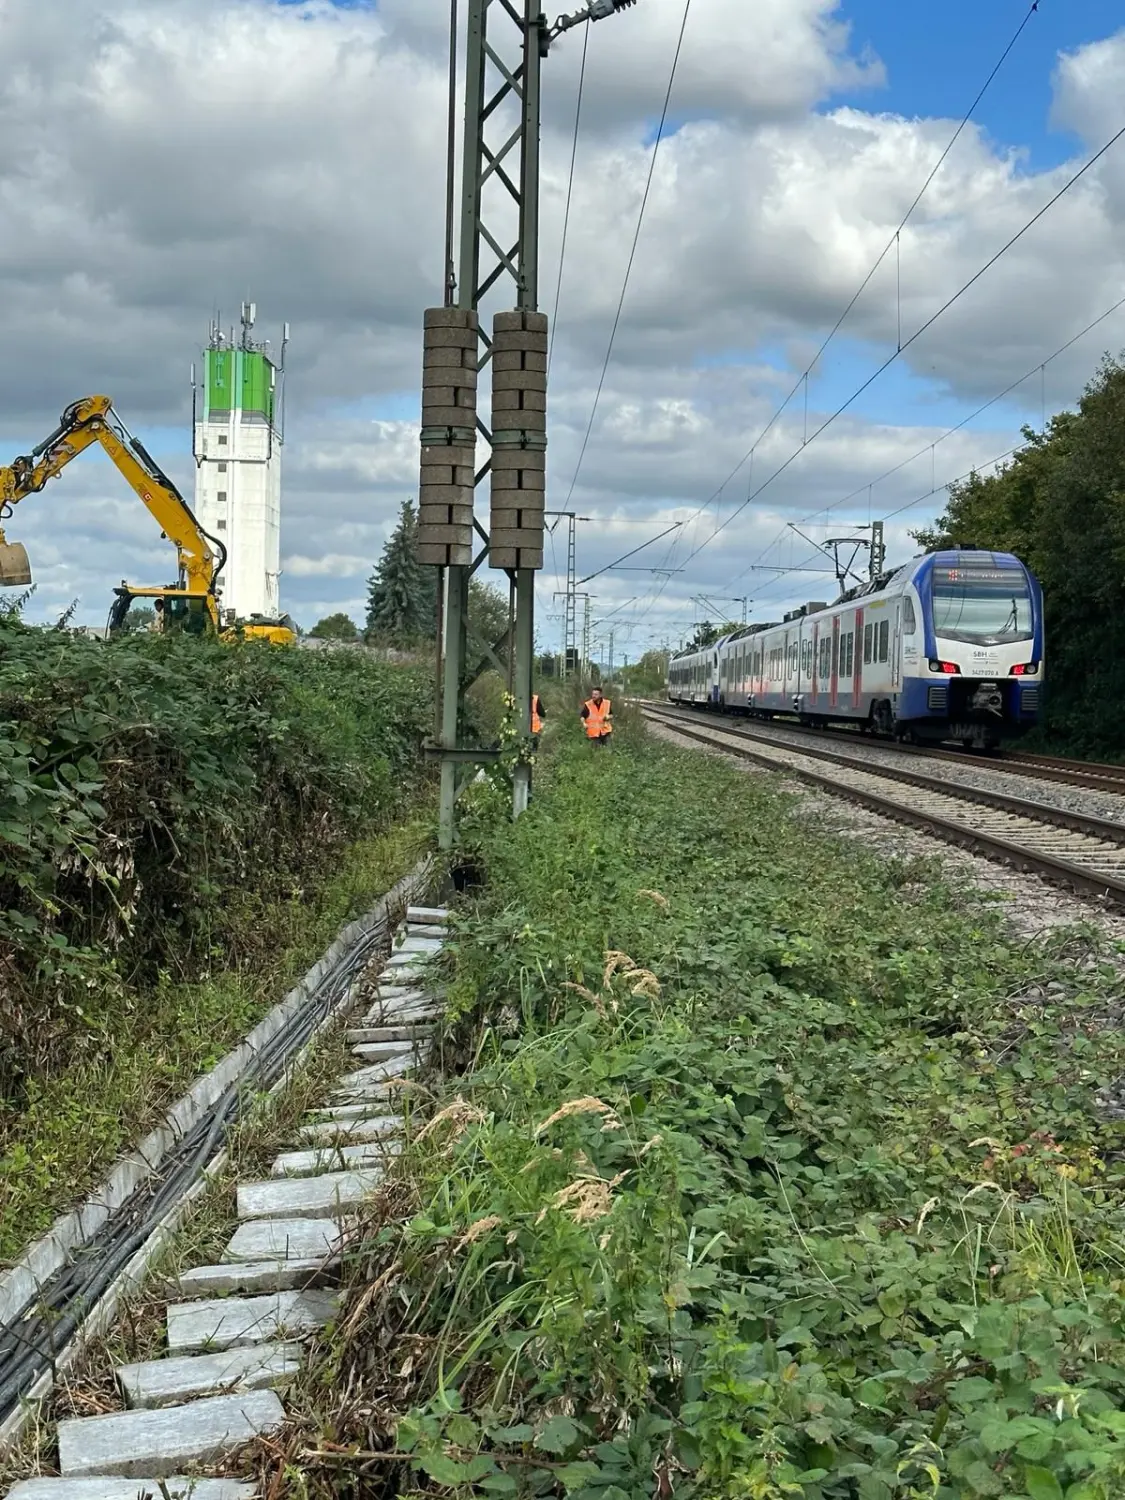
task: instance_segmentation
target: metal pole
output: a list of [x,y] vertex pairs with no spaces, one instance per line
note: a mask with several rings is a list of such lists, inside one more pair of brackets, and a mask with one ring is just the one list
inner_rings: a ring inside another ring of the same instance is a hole
[[[467,19],[465,125],[462,152],[459,275],[456,305],[469,310],[477,307],[480,248],[479,234],[482,182],[487,10],[491,0],[469,0]],[[452,565],[446,569],[446,599],[443,624],[441,749],[447,753],[442,757],[439,810],[439,847],[449,850],[455,841],[458,763],[453,754],[459,745],[466,666],[466,614],[470,568]],[[451,56],[455,47],[455,38],[451,38]],[[456,11],[451,12],[451,24],[455,21]]]
[[[525,23],[523,53],[523,143],[520,191],[520,284],[517,306],[523,311],[538,311],[540,127],[540,81],[541,75],[540,30],[541,0],[525,0]],[[522,567],[515,572],[516,598],[515,602],[514,691],[520,732],[526,741],[531,735],[530,717],[534,663],[534,570]],[[517,819],[528,806],[531,788],[531,765],[522,762],[514,768],[512,814]]]

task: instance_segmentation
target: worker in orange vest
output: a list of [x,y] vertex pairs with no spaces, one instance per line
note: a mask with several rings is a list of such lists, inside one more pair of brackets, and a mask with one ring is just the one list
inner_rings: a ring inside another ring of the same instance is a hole
[[530,728],[536,750],[537,749],[543,725],[543,720],[546,716],[540,697],[537,693],[533,693],[531,701]]
[[611,702],[603,696],[600,688],[594,687],[590,699],[585,702],[581,711],[587,737],[597,745],[607,748],[613,728],[611,718]]

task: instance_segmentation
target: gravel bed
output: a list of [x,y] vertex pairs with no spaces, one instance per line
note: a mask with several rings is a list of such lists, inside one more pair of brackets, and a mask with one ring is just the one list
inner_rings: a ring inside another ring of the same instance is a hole
[[[1030,944],[1072,928],[1074,935],[1073,961],[1076,971],[1091,970],[1110,963],[1125,977],[1125,916],[1071,892],[1051,886],[1039,877],[1010,869],[781,773],[760,767],[718,749],[707,748],[649,720],[647,728],[653,736],[692,752],[718,756],[743,774],[770,777],[774,785],[796,797],[794,816],[819,832],[860,841],[866,849],[891,859],[928,861],[939,878],[956,891],[971,891],[974,897],[995,905],[1014,938]],[[1108,1082],[1095,1096],[1095,1111],[1101,1118],[1125,1123],[1125,1077]],[[1098,1023],[1116,1027],[1122,1024],[1121,1012],[1112,1004]],[[1102,939],[1098,944],[1084,942],[1082,929]],[[1101,794],[1089,794],[1103,801],[1115,801]],[[1025,999],[1044,998],[1033,991]]]
[[796,816],[816,825],[817,831],[861,840],[865,847],[888,858],[933,860],[940,868],[942,877],[956,888],[968,882],[988,899],[1003,905],[1003,915],[1018,936],[1028,941],[1055,928],[1094,923],[1111,942],[1125,945],[1125,915],[1106,910],[1093,901],[1051,886],[1037,876],[1012,870],[885,816],[861,807],[781,773],[753,765],[723,751],[712,750],[650,721],[648,731],[658,738],[694,752],[717,755],[745,774],[770,776],[780,788],[798,797]]
[[[823,737],[774,722],[760,725],[766,737],[811,752],[821,748],[845,755],[853,754],[866,770],[882,766],[902,770],[914,770],[953,785],[959,784],[1007,794],[1056,809],[1098,817],[1125,825],[1125,796],[1077,787],[968,762],[964,765],[903,753],[869,738],[858,741],[854,751],[847,742],[834,737]],[[736,722],[730,726],[715,715],[699,713],[700,723],[715,728],[732,727],[736,729],[750,726]]]

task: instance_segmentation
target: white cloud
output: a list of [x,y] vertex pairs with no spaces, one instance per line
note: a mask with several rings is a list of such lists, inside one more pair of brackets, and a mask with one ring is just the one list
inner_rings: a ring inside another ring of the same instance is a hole
[[[417,424],[401,400],[419,387],[421,308],[440,298],[445,121],[445,0],[390,0],[357,8],[247,0],[102,0],[76,9],[11,0],[0,11],[0,205],[8,231],[0,242],[0,430],[7,455],[42,438],[66,403],[87,390],[109,390],[137,429],[188,425],[187,369],[213,311],[255,296],[265,324],[292,320],[283,548],[285,601],[305,623],[338,607],[362,614],[363,580],[416,482]],[[878,113],[881,64],[855,55],[836,0],[713,0],[694,6],[619,336],[573,506],[614,522],[582,525],[579,572],[591,572],[675,518],[690,516],[738,463],[880,252],[948,139],[953,122]],[[745,575],[765,601],[801,595],[817,576],[745,573],[780,532],[787,538],[766,562],[816,561],[785,525],[834,504],[938,438],[966,409],[1035,365],[1117,297],[1125,265],[1125,149],[1110,155],[904,357],[898,372],[806,450],[803,392],[754,457],[754,485],[799,451],[784,475],[664,590],[651,618],[660,625],[693,613],[692,595]],[[552,383],[551,500],[566,501],[614,316],[682,9],[680,0],[650,0],[591,32],[584,116]],[[907,337],[1058,189],[1076,163],[1043,172],[969,128],[901,237],[902,329]],[[109,468],[83,459],[48,493],[24,504],[8,530],[33,542],[43,611],[82,593],[84,616],[101,619],[113,582],[163,580],[170,553]],[[894,255],[873,280],[808,389],[810,431],[833,410],[899,338]],[[544,79],[542,303],[553,301],[581,39],[573,33],[548,61]],[[1116,127],[1125,32],[1058,60],[1054,122],[1096,146]],[[1012,409],[994,411],[987,431],[959,433],[872,493],[875,516],[998,454],[1018,433]],[[1049,404],[1072,400],[1104,345],[1122,343],[1122,323],[1102,329],[1046,372]],[[714,511],[635,561],[675,564],[714,526]],[[645,574],[604,575],[596,582],[598,610],[654,588]],[[872,109],[833,107],[835,93],[865,87]],[[748,494],[747,469],[724,492],[722,515]],[[395,417],[374,422],[347,413],[383,399]],[[190,493],[192,460],[180,450],[166,461]],[[555,577],[549,554],[541,591],[546,632]],[[864,520],[866,496],[831,515]]]

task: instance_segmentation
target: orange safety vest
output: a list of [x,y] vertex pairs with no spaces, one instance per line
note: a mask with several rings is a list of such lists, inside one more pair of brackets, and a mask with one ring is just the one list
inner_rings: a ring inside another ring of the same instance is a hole
[[591,699],[584,704],[588,714],[585,723],[587,737],[591,739],[598,739],[612,732],[612,725],[609,721],[611,706],[610,700],[603,698],[601,704],[595,704]]
[[533,693],[531,704],[531,732],[534,736],[540,734],[542,729],[541,706],[541,701],[539,695]]

